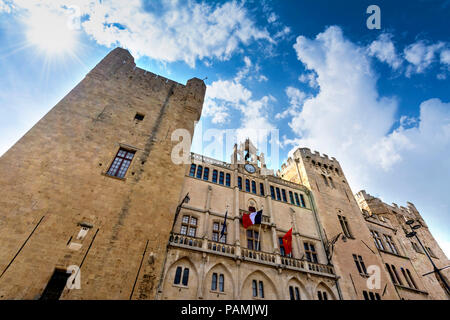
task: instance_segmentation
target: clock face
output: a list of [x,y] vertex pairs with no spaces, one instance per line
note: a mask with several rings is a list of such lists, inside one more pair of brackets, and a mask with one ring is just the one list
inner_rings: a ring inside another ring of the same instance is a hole
[[256,170],[254,166],[250,164],[246,164],[245,167],[246,170],[250,173],[255,173]]

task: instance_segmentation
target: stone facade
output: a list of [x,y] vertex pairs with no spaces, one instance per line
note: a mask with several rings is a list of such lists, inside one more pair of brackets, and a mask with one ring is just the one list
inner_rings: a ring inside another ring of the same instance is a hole
[[[183,182],[184,166],[171,163],[171,152],[175,143],[171,141],[171,131],[182,127],[193,134],[194,122],[200,118],[206,87],[203,81],[195,78],[183,85],[136,67],[133,57],[126,50],[118,48],[109,54],[64,98],[5,154],[0,159],[0,183],[1,187],[0,210],[0,299],[39,299],[56,269],[66,270],[71,264],[80,267],[81,288],[72,290],[64,289],[60,299],[154,299],[175,210]],[[120,148],[135,153],[125,176],[118,178],[107,173]],[[161,181],[170,186],[163,193]]]
[[[233,163],[226,163],[195,154],[192,155],[192,164],[186,168],[182,197],[189,193],[190,201],[182,206],[172,234],[165,269],[164,283],[159,294],[158,299],[262,299],[259,289],[262,282],[264,299],[290,299],[291,291],[295,300],[298,291],[300,299],[318,299],[318,292],[329,300],[340,299],[340,294],[333,266],[329,264],[310,191],[305,186],[287,181],[273,175],[264,175],[265,165],[256,159],[248,161],[238,158],[236,148]],[[252,226],[245,230],[242,224],[242,215],[254,211],[263,210],[262,224]],[[292,245],[293,249],[291,256],[284,255],[280,248],[280,239],[292,228],[293,230]],[[189,278],[187,284],[175,279],[178,267],[181,270],[189,269]],[[220,239],[218,235],[222,229],[227,211],[226,236]],[[220,289],[217,278],[222,274],[224,279],[224,286]],[[250,164],[256,169],[254,173],[245,170],[245,164]],[[255,240],[260,242],[260,250],[256,250]],[[257,286],[257,292],[253,292],[254,280]],[[309,249],[310,253],[305,253],[305,246]]]
[[[262,299],[449,299],[434,273],[425,253],[431,255],[438,268],[447,266],[449,261],[436,242],[416,208],[409,202],[407,208],[388,205],[362,191],[354,197],[338,161],[305,148],[298,149],[276,175],[266,168],[264,158],[249,141],[235,147],[230,164],[195,154],[188,155],[189,164],[176,164],[170,159],[176,143],[170,140],[174,130],[182,128],[193,136],[195,121],[200,118],[206,89],[204,81],[194,78],[183,85],[138,68],[128,51],[118,48],[109,54],[64,98],[0,159],[0,299]],[[413,238],[406,238],[407,221],[412,219],[423,227],[417,231],[427,249],[423,252]],[[243,228],[242,214],[262,210],[261,224]],[[280,240],[292,228],[292,255],[286,255]],[[368,280],[373,266],[378,267],[380,284],[369,289]],[[66,284],[71,271],[76,289],[69,289]],[[220,236],[226,216],[225,236]]]
[[[357,201],[367,222],[369,229],[378,231],[381,236],[381,243],[377,246],[386,267],[390,266],[391,273],[394,273],[392,266],[396,268],[398,275],[392,274],[393,281],[400,297],[407,299],[448,299],[449,297],[441,282],[435,273],[429,273],[434,270],[426,254],[433,260],[438,269],[449,266],[450,262],[430,232],[426,223],[416,208],[411,202],[407,202],[407,207],[399,206],[395,203],[389,205],[374,197],[362,190],[355,195]],[[415,220],[414,224],[422,227],[416,230],[418,239],[415,237],[409,238],[405,236],[412,229],[405,223],[409,220]],[[450,270],[445,268],[441,273],[447,279],[449,278]],[[395,246],[393,250],[389,240],[385,235],[389,235],[393,240]],[[413,276],[413,280],[408,279],[408,269]],[[423,248],[420,243],[426,248]]]

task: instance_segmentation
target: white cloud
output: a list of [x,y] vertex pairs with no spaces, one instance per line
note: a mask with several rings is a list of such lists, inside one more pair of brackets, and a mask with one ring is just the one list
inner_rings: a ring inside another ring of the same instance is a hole
[[221,4],[213,5],[191,1],[168,0],[158,4],[150,3],[145,11],[141,0],[122,1],[118,0],[106,0],[101,2],[90,0],[44,0],[40,2],[21,0],[14,0],[15,5],[32,13],[36,9],[40,7],[63,12],[62,8],[75,5],[80,8],[80,14],[88,16],[87,20],[82,22],[82,29],[99,44],[109,47],[119,45],[128,49],[136,56],[146,56],[164,62],[184,61],[191,66],[195,66],[196,61],[206,58],[213,58],[221,60],[227,60],[243,45],[247,45],[254,41],[263,40],[271,44],[275,43],[267,30],[258,28],[248,14],[242,2],[232,1]]
[[268,22],[271,23],[275,22],[276,20],[277,22],[278,16],[273,12],[269,15],[268,20]]
[[368,46],[368,51],[369,55],[374,56],[383,62],[387,63],[390,67],[394,69],[398,69],[402,63],[402,59],[398,56],[394,45],[391,39],[392,35],[391,34],[383,33],[374,41]]
[[285,110],[281,113],[276,114],[275,118],[278,119],[282,119],[287,117],[288,116],[295,116],[300,110],[304,102],[307,97],[306,93],[296,88],[292,87],[287,87],[285,91],[287,96],[288,96],[290,106]]
[[435,44],[428,45],[425,41],[421,40],[412,44],[408,46],[404,49],[404,56],[406,60],[410,63],[407,68],[406,72],[406,76],[410,76],[415,73],[423,73],[432,63],[436,61],[435,56],[445,45],[442,41]]
[[[294,46],[299,60],[310,70],[316,73],[320,91],[316,96],[306,99],[302,108],[292,120],[290,125],[296,136],[283,142],[296,146],[291,153],[298,147],[306,147],[324,152],[338,159],[354,191],[364,189],[379,194],[386,201],[392,201],[397,203],[414,202],[432,230],[446,231],[444,226],[449,224],[450,200],[447,194],[450,174],[450,103],[433,98],[420,104],[420,114],[418,118],[401,117],[399,127],[391,132],[396,123],[394,115],[398,104],[396,98],[380,96],[377,90],[377,76],[371,67],[371,58],[366,49],[353,43],[344,37],[339,27],[330,27],[312,40],[299,35]],[[427,48],[418,60],[409,59],[419,66],[427,60]]]
[[446,49],[441,52],[440,58],[440,62],[443,64],[446,64],[450,69],[450,49]]
[[299,79],[299,81],[303,83],[307,83],[311,88],[318,88],[317,77],[315,73],[313,72],[308,72],[310,73],[305,73],[300,75],[298,79]]

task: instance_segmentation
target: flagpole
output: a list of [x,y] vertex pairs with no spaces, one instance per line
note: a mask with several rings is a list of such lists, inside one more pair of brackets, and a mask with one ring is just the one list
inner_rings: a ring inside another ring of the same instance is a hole
[[263,210],[264,206],[262,204],[261,209],[262,211],[261,216],[261,221],[258,234],[257,248],[260,249],[256,251],[261,251],[260,241],[261,233],[261,228],[263,220]]

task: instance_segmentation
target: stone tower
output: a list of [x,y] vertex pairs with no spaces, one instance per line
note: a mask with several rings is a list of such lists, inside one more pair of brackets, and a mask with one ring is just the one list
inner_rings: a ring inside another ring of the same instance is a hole
[[[183,85],[136,67],[134,60],[128,51],[118,48],[112,51],[65,97],[5,154],[0,159],[0,257],[0,299],[37,299],[41,298],[82,299],[154,299],[175,211],[179,203],[184,176],[185,165],[175,165],[171,160],[172,147],[171,134],[175,129],[184,128],[193,134],[195,121],[200,118],[206,87],[203,81],[195,78]],[[65,285],[68,275],[72,272],[74,289],[69,290]]]
[[[377,252],[372,235],[371,235],[347,181],[339,162],[334,158],[330,158],[326,155],[321,155],[317,152],[313,153],[307,148],[299,148],[294,152],[293,157],[288,159],[287,164],[283,164],[281,171],[277,173],[284,179],[304,185],[312,191],[313,201],[317,207],[320,223],[323,229],[327,253],[336,270],[336,274],[340,275],[339,284],[343,299],[348,300],[364,299],[364,292],[378,295],[384,300],[399,298],[383,266],[383,262]],[[370,289],[367,285],[368,275],[361,273],[356,269],[353,255],[362,259],[366,268],[372,265],[378,266],[381,277],[381,284],[379,288]]]

